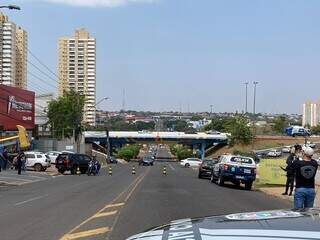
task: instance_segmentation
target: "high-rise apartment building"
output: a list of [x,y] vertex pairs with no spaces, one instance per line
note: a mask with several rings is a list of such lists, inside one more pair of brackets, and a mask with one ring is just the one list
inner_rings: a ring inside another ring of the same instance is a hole
[[59,61],[58,66],[59,88],[59,95],[61,96],[64,91],[72,90],[76,91],[85,96],[84,117],[84,122],[85,122],[91,125],[95,125],[96,83],[96,39],[91,37],[85,29],[75,30],[75,33],[73,37],[64,37],[59,39]]
[[317,126],[320,122],[320,101],[316,103],[314,103],[309,101],[303,104],[303,114],[302,125],[304,126],[308,126],[312,127]]
[[21,88],[26,89],[27,85],[27,32],[20,27],[17,27],[15,23],[9,21],[8,17],[4,15],[0,11],[0,84],[4,84]]

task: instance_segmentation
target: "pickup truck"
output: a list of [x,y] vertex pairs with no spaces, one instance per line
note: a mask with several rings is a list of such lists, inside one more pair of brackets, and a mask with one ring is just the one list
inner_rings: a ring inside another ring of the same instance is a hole
[[76,174],[78,166],[82,175],[86,173],[88,169],[88,165],[91,160],[91,157],[87,155],[83,154],[66,153],[62,153],[61,155],[60,153],[56,160],[56,169],[57,167],[59,173],[63,174],[67,171],[71,171],[71,174]]

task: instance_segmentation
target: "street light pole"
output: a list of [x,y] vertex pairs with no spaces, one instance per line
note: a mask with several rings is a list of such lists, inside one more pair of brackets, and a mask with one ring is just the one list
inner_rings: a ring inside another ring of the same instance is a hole
[[245,102],[245,112],[247,115],[248,111],[248,86],[249,82],[245,82],[244,84],[245,84],[246,93]]
[[253,109],[253,113],[255,117],[256,111],[256,87],[258,83],[259,82],[255,81],[253,82],[254,86],[254,94]]

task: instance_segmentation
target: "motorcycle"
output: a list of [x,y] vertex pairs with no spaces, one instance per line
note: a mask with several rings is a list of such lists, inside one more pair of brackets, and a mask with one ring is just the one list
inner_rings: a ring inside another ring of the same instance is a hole
[[98,168],[97,163],[93,162],[89,162],[87,174],[88,176],[93,175],[94,175],[94,176],[98,174],[99,170],[98,172]]

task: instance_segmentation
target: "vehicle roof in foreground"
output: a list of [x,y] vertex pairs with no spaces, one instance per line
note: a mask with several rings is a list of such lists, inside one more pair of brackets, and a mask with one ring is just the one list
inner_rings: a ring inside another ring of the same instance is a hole
[[313,208],[305,211],[279,210],[241,213],[219,216],[208,217],[196,219],[185,219],[173,221],[169,224],[158,227],[144,233],[136,235],[127,240],[205,240],[244,240],[248,239],[253,240],[257,239],[262,240],[284,239],[294,240],[309,239],[307,240],[320,239],[320,209]]

